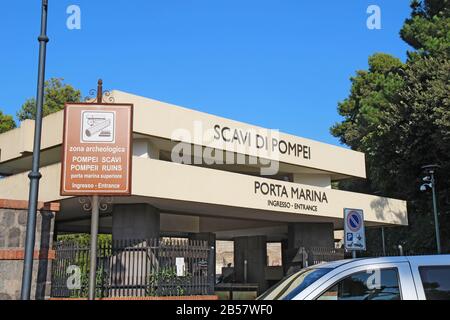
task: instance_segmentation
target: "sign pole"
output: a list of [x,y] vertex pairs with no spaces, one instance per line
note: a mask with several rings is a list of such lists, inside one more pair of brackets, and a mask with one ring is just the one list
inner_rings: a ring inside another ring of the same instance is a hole
[[[96,282],[97,260],[97,250],[98,236],[99,214],[99,195],[94,195],[91,199],[92,212],[91,217],[91,222],[90,255],[90,259],[89,282],[89,292],[88,296],[89,300],[95,300]],[[101,79],[99,79],[97,89],[97,103],[102,103],[103,95],[103,84]]]
[[97,238],[98,234],[99,214],[99,195],[93,195],[91,202],[92,207],[91,228],[91,236],[90,243],[91,241],[90,252],[90,262],[89,283],[89,300],[95,300],[96,282],[97,257]]
[[49,40],[47,36],[47,24],[48,0],[42,0],[41,23],[41,33],[38,38],[39,43],[39,54],[38,81],[36,107],[34,141],[32,161],[32,169],[29,174],[30,184],[28,210],[25,250],[21,295],[21,300],[30,300],[33,266],[35,239],[37,207],[39,186],[39,182],[42,174],[39,172],[42,124],[42,118],[44,98],[45,75],[46,45]]

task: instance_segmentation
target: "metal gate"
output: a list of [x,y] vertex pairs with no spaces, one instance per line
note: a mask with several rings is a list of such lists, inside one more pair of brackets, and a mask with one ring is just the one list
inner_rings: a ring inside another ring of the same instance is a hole
[[[96,298],[112,297],[178,296],[203,295],[212,294],[214,289],[214,255],[206,241],[179,239],[150,239],[146,240],[128,240],[99,242],[96,275]],[[89,245],[80,244],[74,241],[57,242],[55,246],[56,256],[52,266],[52,285],[51,296],[55,298],[84,298],[88,296],[89,261],[90,251]]]

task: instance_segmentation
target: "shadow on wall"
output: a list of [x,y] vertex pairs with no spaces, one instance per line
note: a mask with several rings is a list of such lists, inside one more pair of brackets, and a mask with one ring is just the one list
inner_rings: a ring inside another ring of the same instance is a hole
[[398,211],[393,210],[390,204],[388,199],[384,198],[378,198],[378,199],[371,201],[370,205],[371,207],[374,211],[378,220],[386,220],[386,218],[390,218],[386,215],[389,215],[394,216],[394,222],[399,223],[408,223],[407,216],[407,214],[405,218],[404,212]]

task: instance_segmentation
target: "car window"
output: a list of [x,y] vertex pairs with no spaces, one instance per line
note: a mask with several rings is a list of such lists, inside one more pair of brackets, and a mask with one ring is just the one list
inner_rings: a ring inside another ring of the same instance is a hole
[[274,286],[261,296],[257,300],[290,300],[294,298],[302,291],[317,280],[332,270],[332,268],[306,268],[292,275],[287,277]]
[[419,270],[425,294],[427,300],[450,300],[450,266],[428,266],[426,267],[420,267]]
[[400,300],[401,298],[398,274],[398,270],[394,267],[389,269],[374,269],[356,273],[349,276],[335,284],[334,286],[321,295],[317,300]]

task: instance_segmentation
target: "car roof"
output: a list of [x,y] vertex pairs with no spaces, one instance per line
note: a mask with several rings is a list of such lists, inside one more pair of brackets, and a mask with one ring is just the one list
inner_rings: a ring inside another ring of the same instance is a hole
[[325,262],[315,265],[314,265],[310,267],[316,269],[325,268],[329,268],[334,269],[341,266],[345,264],[347,264],[353,261],[360,260],[358,259],[348,259],[346,260],[340,260],[329,262]]
[[329,268],[334,269],[343,265],[352,263],[363,262],[364,264],[379,263],[411,262],[420,264],[424,263],[437,262],[443,260],[450,263],[450,255],[424,255],[422,256],[398,256],[378,257],[374,258],[372,257],[351,259],[339,260],[330,262],[326,262],[312,266],[310,268]]
[[437,255],[417,256],[408,256],[407,259],[412,263],[420,265],[424,265],[432,263],[441,263],[450,264],[450,254],[447,254],[443,255]]

